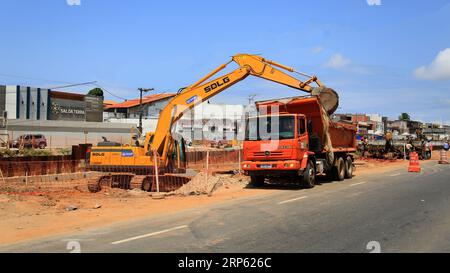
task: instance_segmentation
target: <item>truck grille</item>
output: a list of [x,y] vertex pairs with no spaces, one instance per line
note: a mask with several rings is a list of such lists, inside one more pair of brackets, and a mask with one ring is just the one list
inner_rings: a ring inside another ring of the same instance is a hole
[[276,157],[283,156],[283,152],[279,151],[276,151],[268,153],[266,152],[254,152],[254,156],[257,157],[266,157],[271,156]]

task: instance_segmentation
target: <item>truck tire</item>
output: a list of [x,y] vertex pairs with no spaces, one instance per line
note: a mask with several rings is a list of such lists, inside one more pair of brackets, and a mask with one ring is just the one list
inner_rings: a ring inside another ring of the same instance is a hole
[[251,185],[254,187],[260,187],[264,186],[265,177],[264,176],[252,175],[251,178]]
[[337,181],[343,181],[345,178],[345,167],[346,165],[344,160],[341,156],[340,158],[338,158],[335,166],[333,166],[332,171],[332,175],[334,180]]
[[352,179],[353,177],[354,167],[352,158],[349,155],[346,159],[345,164],[346,164],[345,173],[345,178],[348,179]]
[[304,188],[310,189],[315,187],[315,183],[316,173],[313,162],[311,161],[309,161],[307,166],[302,176],[302,184]]

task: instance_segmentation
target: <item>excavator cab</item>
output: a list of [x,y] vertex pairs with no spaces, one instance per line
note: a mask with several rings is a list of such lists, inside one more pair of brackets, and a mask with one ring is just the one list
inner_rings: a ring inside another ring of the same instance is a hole
[[167,167],[167,172],[172,173],[186,173],[186,149],[185,140],[182,138],[178,140],[172,140],[171,151],[168,155],[167,160],[168,160]]

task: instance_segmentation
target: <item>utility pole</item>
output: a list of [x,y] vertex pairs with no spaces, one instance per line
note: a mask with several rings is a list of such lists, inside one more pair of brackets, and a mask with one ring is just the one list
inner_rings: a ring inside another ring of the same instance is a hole
[[142,122],[143,114],[142,102],[143,100],[143,93],[148,93],[146,92],[154,91],[154,88],[146,88],[148,89],[142,88],[137,89],[140,91],[140,98],[139,115],[139,125],[138,129],[141,136],[143,132]]
[[248,97],[249,105],[253,104],[251,103],[254,102],[255,102],[255,97],[256,99],[257,94],[250,94]]

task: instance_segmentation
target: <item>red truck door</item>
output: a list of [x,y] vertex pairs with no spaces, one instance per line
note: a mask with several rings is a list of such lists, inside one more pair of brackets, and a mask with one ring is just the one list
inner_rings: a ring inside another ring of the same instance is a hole
[[298,147],[297,151],[298,155],[298,159],[303,159],[304,153],[308,151],[309,142],[308,137],[307,131],[306,118],[302,116],[299,116],[297,122],[297,131]]

